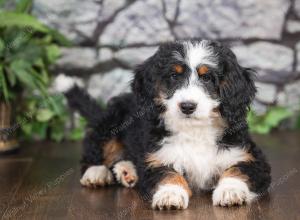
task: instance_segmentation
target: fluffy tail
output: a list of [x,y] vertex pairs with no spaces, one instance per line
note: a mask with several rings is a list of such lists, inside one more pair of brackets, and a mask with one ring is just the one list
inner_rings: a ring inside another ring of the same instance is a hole
[[98,122],[101,118],[103,113],[103,109],[100,106],[87,92],[75,85],[65,93],[66,98],[67,96],[68,103],[70,107],[71,108],[78,111],[82,116],[88,120],[89,124],[93,124]]
[[102,117],[104,111],[96,101],[84,90],[77,85],[83,86],[82,85],[84,84],[78,78],[74,77],[64,76],[66,75],[60,74],[56,79],[53,86],[55,90],[56,91],[64,93],[68,101],[69,107],[77,111],[87,120],[90,125],[96,125]]
[[103,133],[108,132],[107,135],[121,135],[120,127],[124,122],[132,120],[132,115],[135,113],[131,113],[132,109],[135,109],[135,105],[136,105],[134,97],[132,93],[124,93],[120,95],[109,100],[105,109],[100,106],[85,90],[79,87],[84,83],[78,81],[78,78],[72,77],[68,77],[64,75],[59,75],[56,79],[53,86],[55,90],[64,93],[68,101],[69,106],[73,109],[79,112],[83,117],[87,119],[89,126],[95,128]]

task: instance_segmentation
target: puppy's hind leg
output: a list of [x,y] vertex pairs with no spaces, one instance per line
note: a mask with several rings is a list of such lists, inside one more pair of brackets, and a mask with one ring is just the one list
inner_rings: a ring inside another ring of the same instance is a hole
[[104,164],[112,170],[116,181],[126,187],[134,187],[138,179],[136,169],[134,165],[131,161],[125,160],[124,159],[124,146],[122,142],[118,139],[117,138],[113,138],[104,145],[103,150]]
[[91,132],[87,134],[84,140],[84,144],[83,155],[81,163],[82,163],[82,172],[83,174],[80,180],[81,185],[88,187],[95,187],[109,185],[113,183],[114,179],[112,173],[107,166],[102,163],[104,162],[103,155],[103,150],[101,146],[101,142],[97,137],[95,132]]

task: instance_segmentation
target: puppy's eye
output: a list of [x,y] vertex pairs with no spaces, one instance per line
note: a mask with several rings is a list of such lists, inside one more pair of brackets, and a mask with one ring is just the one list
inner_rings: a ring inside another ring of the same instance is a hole
[[201,66],[197,68],[197,72],[199,76],[202,76],[208,73],[209,72],[209,68],[205,65],[201,65]]
[[204,82],[208,82],[211,81],[211,75],[209,74],[204,74],[206,75],[202,75],[201,78]]
[[180,75],[176,73],[172,73],[174,74],[171,74],[171,79],[175,80],[179,79],[179,77]]
[[182,73],[183,73],[184,69],[184,67],[178,64],[175,64],[173,67],[174,72],[179,74]]

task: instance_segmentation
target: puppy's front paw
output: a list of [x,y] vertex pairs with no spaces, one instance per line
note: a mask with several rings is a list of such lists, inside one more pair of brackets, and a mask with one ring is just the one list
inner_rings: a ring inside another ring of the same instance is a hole
[[80,182],[83,186],[90,187],[104,186],[112,183],[113,181],[113,177],[111,172],[106,166],[102,165],[100,166],[92,166],[87,169],[81,179]]
[[163,210],[164,209],[168,210],[173,209],[184,209],[188,208],[189,196],[185,189],[180,186],[171,184],[167,184],[165,185],[159,186],[158,190],[157,190],[153,196],[152,204],[152,208],[155,209]]
[[138,180],[138,178],[135,167],[131,161],[119,161],[121,162],[116,163],[113,169],[113,171],[115,174],[117,181],[123,185],[123,186],[128,187],[130,188],[135,186]]
[[256,196],[256,194],[251,192],[250,191],[246,183],[241,180],[237,179],[239,178],[233,178],[229,177],[221,180],[216,188],[213,193],[213,205],[218,206],[216,205],[225,206],[242,205],[245,203],[250,203]]

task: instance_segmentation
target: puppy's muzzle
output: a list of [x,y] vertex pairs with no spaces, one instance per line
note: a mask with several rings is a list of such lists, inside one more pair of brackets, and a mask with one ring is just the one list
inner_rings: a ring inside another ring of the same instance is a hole
[[197,108],[197,104],[193,102],[183,102],[179,104],[180,109],[183,114],[189,115],[193,113],[196,109]]

